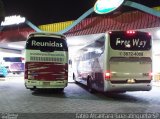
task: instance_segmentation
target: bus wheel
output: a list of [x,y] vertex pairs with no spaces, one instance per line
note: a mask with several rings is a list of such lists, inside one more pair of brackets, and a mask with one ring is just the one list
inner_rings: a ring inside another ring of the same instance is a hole
[[75,74],[73,72],[73,79],[75,82]]
[[32,88],[29,90],[33,91],[36,89]]
[[73,79],[77,85],[78,82],[76,80],[75,74],[73,72]]
[[93,91],[92,85],[91,78],[88,78],[87,83],[87,88],[90,93],[94,93],[94,89]]

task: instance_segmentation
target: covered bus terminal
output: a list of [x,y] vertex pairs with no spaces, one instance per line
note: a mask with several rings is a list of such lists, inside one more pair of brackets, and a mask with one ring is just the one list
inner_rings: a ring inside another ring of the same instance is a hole
[[[104,33],[108,31],[117,30],[136,30],[149,32],[152,36],[153,44],[152,49],[153,47],[153,65],[154,81],[159,81],[160,77],[160,62],[159,64],[160,56],[159,47],[160,43],[159,38],[160,40],[160,28],[159,30],[160,24],[159,17],[139,11],[138,10],[136,11],[132,11],[124,13],[115,13],[111,15],[93,16],[91,15],[87,18],[83,20],[78,24],[70,30],[63,34],[67,37],[67,41],[69,46],[69,52],[71,58],[72,56],[76,52],[72,52],[72,48],[75,49],[83,45],[92,41],[92,39],[102,33]],[[33,32],[36,32],[36,30],[28,26],[24,23],[18,25],[4,26],[3,27],[0,33],[1,34],[0,39],[1,44],[0,45],[1,50],[3,58],[1,58],[1,60],[3,59],[4,63],[7,64],[4,59],[8,57],[20,57],[23,64],[24,60],[24,46],[28,35]],[[50,24],[42,25],[38,26],[39,30],[50,32],[57,33],[62,30],[71,25],[74,21],[65,21],[67,22],[62,22]],[[156,7],[155,10],[160,10],[160,7]]]
[[[0,100],[1,104],[0,109],[0,117],[13,116],[17,119],[20,118],[31,119],[36,117],[39,118],[46,118],[51,119],[54,117],[55,119],[62,118],[85,118],[90,117],[90,114],[101,113],[107,116],[111,114],[110,118],[114,117],[122,119],[127,118],[122,114],[126,113],[131,114],[138,114],[133,116],[137,118],[140,116],[145,116],[141,119],[153,118],[160,119],[160,75],[160,21],[159,17],[154,15],[137,10],[136,10],[123,13],[119,12],[115,12],[109,15],[100,15],[96,16],[91,14],[86,18],[76,25],[71,29],[63,34],[67,37],[67,41],[69,48],[69,58],[71,59],[75,54],[77,49],[87,43],[92,42],[92,39],[107,31],[116,30],[136,30],[149,32],[152,36],[153,44],[152,46],[153,50],[153,66],[152,70],[153,74],[153,89],[148,92],[129,92],[117,94],[104,94],[102,93],[90,94],[83,85],[76,85],[72,79],[72,67],[73,66],[69,65],[69,85],[65,89],[63,93],[58,93],[54,91],[50,91],[32,92],[29,90],[25,89],[24,82],[24,46],[28,35],[31,33],[36,31],[33,27],[29,27],[26,23],[22,23],[17,25],[5,26],[1,26],[0,37],[0,47],[1,59],[0,57],[1,64],[7,66],[10,72],[7,76],[0,79],[0,92],[1,90]],[[40,25],[38,28],[43,31],[54,32],[56,33],[64,29],[74,23],[76,21],[66,21],[57,23]],[[155,7],[154,10],[160,11],[160,7]],[[94,119],[99,118],[97,117],[93,117]],[[100,115],[103,119],[104,116]]]

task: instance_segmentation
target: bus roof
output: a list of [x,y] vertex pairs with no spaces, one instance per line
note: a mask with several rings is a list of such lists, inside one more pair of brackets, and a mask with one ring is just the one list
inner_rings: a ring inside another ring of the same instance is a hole
[[28,38],[33,37],[40,37],[38,36],[46,37],[44,36],[52,37],[57,36],[55,37],[64,38],[66,37],[62,34],[55,33],[51,32],[34,32],[30,34],[29,34]]

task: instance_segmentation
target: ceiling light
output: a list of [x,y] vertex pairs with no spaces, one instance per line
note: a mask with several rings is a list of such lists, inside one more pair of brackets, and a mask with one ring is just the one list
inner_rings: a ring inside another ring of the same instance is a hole
[[157,30],[156,34],[159,39],[160,37],[160,30]]
[[16,45],[12,44],[8,44],[8,47],[13,48],[20,49],[24,49],[24,46]]

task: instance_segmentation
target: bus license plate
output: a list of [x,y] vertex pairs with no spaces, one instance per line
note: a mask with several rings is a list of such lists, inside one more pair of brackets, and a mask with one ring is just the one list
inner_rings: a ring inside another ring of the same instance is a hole
[[135,79],[129,79],[128,78],[127,83],[135,83]]
[[48,86],[50,85],[50,82],[43,82],[43,85]]
[[120,56],[124,56],[125,58],[125,56],[130,57],[140,57],[144,56],[143,52],[120,52]]

